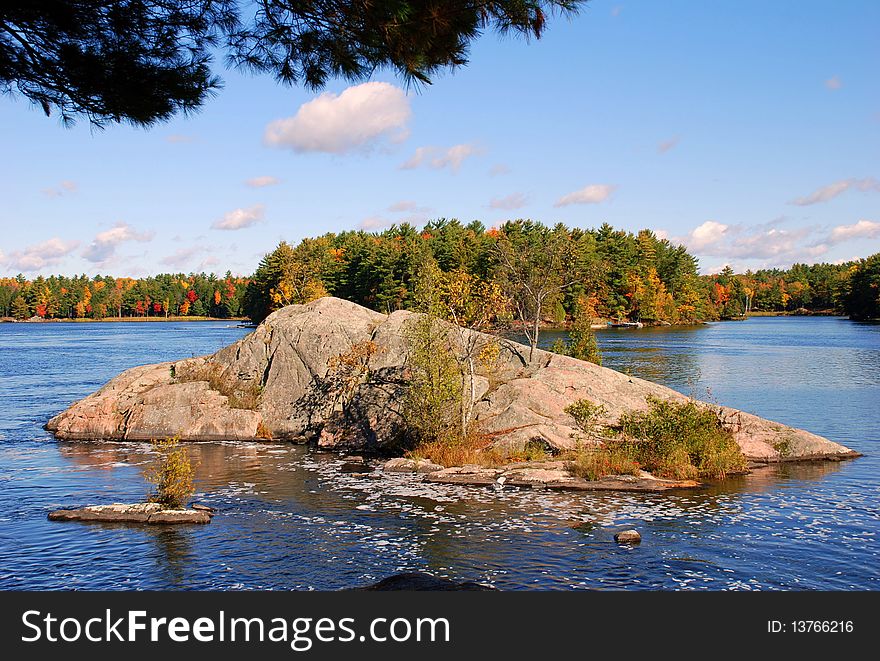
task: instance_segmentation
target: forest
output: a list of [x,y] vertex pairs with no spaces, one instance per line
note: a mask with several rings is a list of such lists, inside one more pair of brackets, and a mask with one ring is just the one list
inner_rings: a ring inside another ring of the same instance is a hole
[[14,278],[0,278],[0,315],[20,320],[36,317],[44,319],[83,319],[201,317],[229,318],[241,315],[241,304],[249,279],[234,276],[229,272],[222,278],[212,274],[164,274],[138,279],[126,277],[98,276],[91,278],[85,275],[37,277],[30,281],[20,274]]
[[487,228],[481,223],[439,219],[419,229],[406,223],[380,232],[348,231],[304,239],[296,246],[283,242],[264,258],[252,276],[177,273],[138,278],[78,275],[0,278],[0,317],[19,319],[190,318],[224,318],[247,317],[257,322],[279,307],[330,294],[385,312],[415,307],[418,275],[430,265],[442,273],[467,278],[473,288],[494,284],[505,299],[504,314],[512,319],[562,325],[573,320],[579,310],[590,317],[639,321],[648,324],[684,324],[735,318],[754,312],[837,313],[860,319],[880,318],[880,254],[844,264],[796,264],[785,270],[775,269],[735,274],[729,267],[714,275],[699,275],[697,259],[684,248],[643,229],[636,234],[607,225],[588,230],[521,220],[508,222],[498,228]]

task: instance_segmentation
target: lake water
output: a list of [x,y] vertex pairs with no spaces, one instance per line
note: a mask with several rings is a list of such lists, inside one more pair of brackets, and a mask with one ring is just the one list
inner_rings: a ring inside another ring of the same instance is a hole
[[[217,508],[220,513],[209,526],[171,528],[48,522],[45,514],[58,507],[138,500],[148,491],[141,473],[151,458],[148,444],[57,442],[41,428],[48,418],[130,366],[212,352],[249,332],[224,323],[86,324],[0,324],[0,589],[334,589],[365,584],[400,571],[422,570],[460,580],[479,580],[503,589],[880,589],[877,536],[880,520],[880,327],[833,318],[757,318],[697,327],[598,332],[606,365],[702,397],[710,395],[720,402],[820,433],[867,455],[849,462],[794,465],[765,469],[704,489],[669,494],[575,493],[426,485],[409,475],[339,473],[339,458],[282,443],[209,443],[189,445],[197,462],[197,500]],[[643,544],[632,549],[614,544],[613,533],[629,526],[642,531]]]

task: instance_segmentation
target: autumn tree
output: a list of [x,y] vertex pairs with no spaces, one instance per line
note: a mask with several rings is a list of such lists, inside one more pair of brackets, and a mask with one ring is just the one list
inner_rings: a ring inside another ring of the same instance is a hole
[[431,261],[427,259],[416,286],[416,303],[419,314],[407,320],[404,329],[407,346],[406,366],[407,386],[401,405],[401,413],[411,440],[414,444],[437,443],[455,444],[463,440],[461,421],[463,390],[460,365],[451,349],[449,325],[440,318],[439,280],[442,274]]
[[553,12],[571,17],[584,0],[434,0],[430,2],[407,0],[258,0],[252,3],[241,0],[58,0],[50,2],[13,2],[0,5],[0,92],[29,99],[48,115],[55,109],[66,123],[83,116],[98,127],[109,122],[149,125],[169,119],[176,114],[194,112],[221,87],[221,79],[212,71],[214,55],[221,54],[231,65],[270,75],[282,83],[321,89],[333,77],[354,81],[365,79],[381,68],[393,69],[407,82],[429,83],[438,72],[467,64],[471,42],[488,29],[540,39]]
[[582,277],[577,268],[575,246],[568,232],[561,226],[552,228],[530,221],[506,222],[496,243],[497,279],[517,316],[530,347],[529,356],[530,361],[538,344],[540,326],[547,303],[566,288],[580,281]]
[[[487,368],[498,356],[499,346],[497,341],[487,341],[483,333],[494,320],[506,312],[508,303],[498,283],[485,281],[461,269],[445,274],[438,269],[432,277],[437,288],[436,311],[444,319],[449,322],[453,353],[461,374],[462,384],[461,411],[461,434],[466,435],[470,427],[473,409],[476,399],[476,371],[479,364]],[[427,268],[437,268],[432,265]]]

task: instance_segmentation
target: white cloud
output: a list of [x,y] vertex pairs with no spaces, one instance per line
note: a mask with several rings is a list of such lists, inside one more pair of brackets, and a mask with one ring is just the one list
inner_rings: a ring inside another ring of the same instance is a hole
[[807,248],[800,244],[812,231],[811,227],[797,230],[789,230],[777,228],[756,230],[751,233],[743,233],[733,238],[730,245],[725,248],[727,256],[740,258],[763,259],[791,257],[793,260],[796,255],[804,255],[810,257],[817,257],[827,249],[816,246]]
[[716,265],[711,267],[707,267],[703,272],[704,274],[709,275],[716,275],[720,273],[729,266],[733,266],[729,263],[723,263],[725,264]]
[[162,264],[170,266],[177,269],[182,269],[197,255],[202,253],[205,249],[199,245],[187,248],[181,248],[160,260]]
[[268,145],[289,148],[297,152],[321,152],[342,154],[366,149],[382,141],[401,142],[409,136],[407,124],[412,114],[409,102],[403,90],[391,84],[382,82],[369,82],[348,88],[340,94],[325,93],[302,105],[294,116],[273,121],[265,129],[264,140]]
[[183,144],[195,142],[195,138],[191,136],[178,134],[173,134],[165,137],[166,142],[173,144]]
[[495,176],[507,174],[511,172],[511,169],[506,164],[502,163],[494,164],[489,171],[489,176]]
[[493,209],[504,210],[514,210],[524,207],[527,203],[527,198],[522,192],[516,192],[504,197],[498,198],[493,198],[490,202],[489,207]]
[[0,252],[0,262],[8,269],[12,271],[28,272],[37,271],[47,267],[54,266],[78,247],[79,241],[64,241],[56,236],[44,242],[27,247],[19,251],[12,251],[8,256],[4,256]]
[[436,169],[448,168],[453,172],[457,172],[465,160],[470,157],[481,154],[482,150],[478,146],[468,143],[462,143],[445,149],[427,146],[417,148],[412,156],[400,166],[400,169],[415,169],[423,165]]
[[665,240],[669,239],[669,231],[662,229],[657,229],[653,231],[656,237],[661,240]]
[[821,256],[828,252],[829,248],[827,244],[823,243],[819,243],[812,246],[809,246],[803,249],[803,254],[809,257],[814,258]]
[[840,225],[833,228],[827,242],[834,244],[854,239],[871,239],[880,238],[880,222],[872,221],[863,219],[853,224],[847,225]]
[[[850,225],[841,225],[824,232],[818,227],[805,227],[790,229],[779,226],[785,219],[777,219],[768,223],[752,226],[728,225],[712,221],[705,222],[683,237],[673,239],[701,257],[719,257],[725,260],[734,260],[738,271],[748,268],[788,268],[791,264],[800,262],[813,263],[827,255],[836,244],[851,240],[880,239],[880,222],[861,220]],[[704,271],[710,273],[723,269],[723,264],[718,267],[710,267]]]
[[89,261],[96,263],[101,263],[105,262],[114,256],[117,247],[122,243],[134,241],[143,242],[150,241],[153,237],[153,233],[149,232],[140,233],[134,230],[130,225],[120,222],[110,229],[97,234],[95,238],[83,252],[82,256]]
[[365,231],[373,231],[389,227],[394,224],[394,222],[381,216],[371,216],[358,223],[358,229]]
[[258,204],[251,207],[245,208],[239,208],[227,213],[220,219],[216,221],[211,225],[212,229],[225,230],[238,230],[250,227],[262,221],[264,217],[265,210],[263,204]]
[[416,203],[413,201],[402,201],[395,203],[388,207],[388,211],[393,213],[397,213],[411,211],[416,208]]
[[[697,255],[721,257],[728,259],[735,258],[739,260],[773,260],[772,265],[790,264],[794,262],[817,257],[827,252],[828,246],[824,244],[805,245],[805,240],[813,234],[815,228],[807,227],[793,230],[777,227],[781,220],[749,227],[738,225],[733,226],[709,220],[703,223],[684,236],[672,240],[682,244]],[[764,264],[770,266],[771,261]]]
[[685,237],[681,241],[685,246],[694,251],[700,252],[719,244],[724,238],[730,226],[709,219],[694,229]]
[[836,75],[824,81],[824,83],[827,89],[832,90],[836,90],[841,88],[843,84],[839,77]]
[[210,256],[203,259],[200,263],[197,268],[198,271],[202,272],[212,267],[220,265],[220,260],[214,256]]
[[411,157],[400,166],[400,169],[414,169],[422,165],[425,160],[427,160],[434,151],[434,148],[430,147],[419,147]]
[[245,184],[250,187],[255,188],[259,188],[271,186],[281,183],[281,180],[273,176],[259,176],[246,180]]
[[806,206],[829,201],[849,190],[856,190],[862,192],[880,192],[880,181],[872,177],[867,177],[859,179],[852,178],[838,181],[818,189],[807,196],[796,198],[789,203],[800,206]]
[[619,5],[615,5],[617,6],[612,7],[611,12],[610,11],[611,16],[616,18],[617,17],[621,14],[623,7]]
[[558,200],[553,206],[560,207],[576,204],[591,204],[600,203],[606,200],[613,192],[617,188],[615,185],[601,184],[593,184],[581,189],[565,195]]
[[667,152],[676,147],[680,141],[680,136],[674,136],[667,140],[663,141],[659,143],[657,149],[658,153],[662,154]]
[[49,197],[59,197],[69,193],[74,193],[78,190],[78,186],[74,181],[68,180],[62,180],[57,187],[42,189],[44,194]]
[[478,154],[480,150],[472,144],[460,144],[449,148],[431,160],[431,167],[439,169],[448,167],[454,172],[458,171],[463,161],[471,156]]

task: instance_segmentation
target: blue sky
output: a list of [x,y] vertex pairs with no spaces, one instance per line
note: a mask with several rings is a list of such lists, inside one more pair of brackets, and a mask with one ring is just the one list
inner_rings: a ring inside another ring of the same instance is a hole
[[482,220],[487,226],[518,216],[588,228],[604,223],[635,231],[646,226],[692,249],[706,273],[730,263],[736,270],[861,257],[880,251],[880,44],[880,3],[873,1],[619,1],[592,0],[575,20],[554,20],[543,39],[530,42],[487,34],[473,46],[470,66],[440,76],[431,87],[409,91],[392,74],[381,74],[364,86],[334,81],[322,95],[276,85],[271,79],[224,72],[225,88],[196,115],[144,130],[121,125],[94,132],[85,121],[69,130],[22,100],[0,99],[3,157],[0,184],[0,275],[67,273],[131,275],[198,270],[247,274],[277,242],[354,228],[379,229],[404,220],[420,224],[434,217]]

